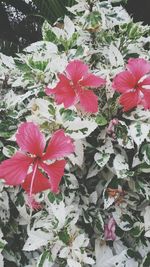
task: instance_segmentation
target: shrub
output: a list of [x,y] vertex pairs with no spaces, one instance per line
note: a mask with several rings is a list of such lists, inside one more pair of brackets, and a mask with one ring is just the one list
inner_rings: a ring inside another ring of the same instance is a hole
[[59,19],[53,27],[45,21],[42,28],[43,40],[32,44],[14,58],[0,54],[1,67],[0,71],[2,91],[2,97],[0,105],[1,112],[0,133],[1,160],[0,171],[1,185],[0,189],[1,259],[1,266],[39,266],[78,267],[85,266],[106,267],[117,266],[124,267],[150,266],[149,242],[150,232],[150,185],[149,181],[150,161],[150,87],[149,34],[150,28],[139,23],[135,23],[120,4],[120,1],[103,1],[77,0],[75,5],[68,9],[74,19],[65,16],[63,21]]

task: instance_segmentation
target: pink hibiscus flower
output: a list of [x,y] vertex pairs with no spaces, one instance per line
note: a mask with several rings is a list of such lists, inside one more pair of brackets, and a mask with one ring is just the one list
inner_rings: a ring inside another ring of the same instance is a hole
[[82,109],[86,112],[92,113],[96,113],[98,110],[98,98],[92,91],[87,89],[89,87],[93,88],[97,88],[105,84],[107,82],[102,78],[97,76],[91,73],[89,73],[89,69],[88,66],[81,61],[79,60],[75,60],[70,62],[67,66],[64,74],[59,74],[59,81],[55,88],[51,89],[47,88],[46,89],[45,91],[47,95],[55,94],[55,101],[59,104],[64,104],[64,107],[67,108],[80,102],[80,105]]
[[[30,198],[34,194],[49,189],[53,192],[57,193],[58,191],[59,184],[64,173],[64,170],[66,163],[65,159],[57,160],[56,159],[62,158],[74,151],[74,146],[72,143],[71,138],[65,135],[63,130],[59,130],[54,133],[51,138],[48,144],[45,153],[44,150],[46,145],[46,141],[44,135],[40,131],[37,125],[31,122],[26,122],[21,124],[16,135],[16,139],[18,146],[19,144],[20,150],[11,158],[6,160],[1,163],[0,168],[0,178],[5,180],[7,185],[21,185],[25,191],[29,194]],[[56,160],[52,163],[45,162],[48,160]]]
[[114,89],[122,94],[119,100],[120,104],[124,107],[124,111],[128,111],[134,108],[138,105],[142,105],[146,109],[150,109],[150,63],[146,60],[139,58],[136,59],[132,58],[134,59],[129,59],[127,66],[127,70],[123,71],[117,75],[116,76],[113,81],[113,87]]

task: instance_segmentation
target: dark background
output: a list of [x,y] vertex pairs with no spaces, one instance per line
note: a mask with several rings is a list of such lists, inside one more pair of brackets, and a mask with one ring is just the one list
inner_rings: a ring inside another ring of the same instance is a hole
[[[41,26],[45,18],[53,24],[56,20],[56,19],[66,13],[65,6],[71,6],[75,0],[29,0],[28,5],[25,0],[0,0],[0,51],[9,55],[12,55],[17,52],[21,51],[24,47],[33,42],[37,41],[41,39]],[[150,24],[150,0],[128,0],[127,4],[124,5],[128,12],[133,18],[135,22],[139,21],[143,21],[143,24]]]
[[144,21],[144,24],[149,24],[150,26],[150,0],[128,0],[128,2],[126,6],[127,11],[133,16],[135,22],[136,21]]

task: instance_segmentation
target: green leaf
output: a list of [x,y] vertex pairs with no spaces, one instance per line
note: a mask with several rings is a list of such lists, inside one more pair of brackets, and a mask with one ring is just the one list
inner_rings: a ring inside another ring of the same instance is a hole
[[10,157],[14,155],[16,151],[16,150],[13,146],[9,145],[8,145],[4,147],[3,146],[3,151],[2,151],[5,156],[9,158]]
[[52,31],[51,26],[46,20],[43,24],[42,28],[42,32],[43,40],[45,41],[54,42],[52,43],[57,43],[57,38],[54,32]]
[[144,156],[144,159],[147,164],[150,165],[150,143],[145,143],[147,144],[143,144],[141,148],[141,154],[145,155]]
[[51,256],[50,251],[44,251],[40,257],[40,259],[38,263],[37,267],[43,267],[45,261],[47,258],[50,262],[52,260]]
[[139,252],[135,250],[129,249],[128,249],[127,253],[129,257],[136,259],[136,260],[141,259],[141,256]]
[[71,110],[67,109],[67,110],[63,108],[61,110],[60,108],[60,113],[62,116],[64,121],[73,121],[75,118],[75,112]]
[[62,199],[62,194],[60,193],[61,194],[57,194],[50,192],[49,191],[48,198],[51,203],[54,203],[56,201],[58,204]]
[[150,252],[149,252],[144,259],[142,263],[141,267],[149,267],[150,265]]
[[108,123],[106,118],[102,115],[98,115],[96,118],[95,122],[96,120],[96,123],[100,126],[104,126],[108,124],[106,123]]
[[67,231],[67,229],[63,229],[62,231],[58,233],[59,239],[65,243],[67,246],[70,240],[70,237]]
[[132,233],[130,234],[134,237],[139,237],[141,234],[143,230],[144,229],[141,229],[138,225],[134,227],[133,227],[130,232]]

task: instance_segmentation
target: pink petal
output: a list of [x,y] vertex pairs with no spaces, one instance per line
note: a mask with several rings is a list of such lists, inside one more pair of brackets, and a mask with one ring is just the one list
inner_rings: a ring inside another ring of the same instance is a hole
[[81,90],[78,90],[80,102],[81,107],[83,108],[85,112],[94,113],[98,112],[98,98],[92,91],[88,90],[84,90],[80,89]]
[[79,60],[74,60],[70,62],[66,68],[66,73],[69,79],[75,84],[84,77],[87,73],[89,69],[88,66],[81,61]]
[[147,61],[147,60],[140,58],[132,58],[128,60],[127,69],[130,70],[135,77],[137,81],[141,79],[142,77],[150,72],[150,62]]
[[150,90],[148,89],[141,89],[141,90],[144,95],[144,97],[141,101],[141,105],[142,103],[145,109],[150,109]]
[[28,152],[37,156],[41,157],[45,147],[46,142],[45,139],[44,135],[41,133],[38,126],[31,122],[25,122],[21,124],[16,135],[16,139],[18,144],[23,151]]
[[42,159],[44,160],[51,159],[55,159],[67,156],[68,155],[73,152],[74,152],[74,146],[70,137],[66,136],[63,130],[57,130],[52,136],[51,140],[50,140],[45,154]]
[[[45,190],[50,189],[50,183],[48,179],[49,178],[47,178],[37,169],[35,178],[33,184],[32,190],[32,194],[35,194],[41,192]],[[33,172],[31,172],[26,178],[23,184],[21,185],[24,190],[28,193],[30,192],[31,180],[32,180]]]
[[85,76],[84,77],[80,82],[80,84],[81,86],[90,87],[96,88],[106,84],[106,80],[93,74],[89,74],[91,73],[88,74]]
[[54,94],[55,94],[56,90],[55,92],[55,87],[54,89],[47,87],[45,88],[45,92],[48,96]]
[[49,177],[50,181],[48,182],[50,182],[51,190],[52,192],[57,193],[59,192],[59,186],[61,179],[64,174],[64,170],[66,163],[66,161],[64,160],[59,160],[61,161],[56,161],[52,164],[48,164],[50,165],[44,163],[40,163],[41,168],[46,172]]
[[112,218],[111,217],[106,225],[105,223],[104,230],[104,234],[105,240],[115,240],[116,238],[115,229],[116,231],[116,223],[113,217]]
[[124,111],[128,111],[134,108],[138,105],[139,99],[138,91],[133,91],[135,92],[129,92],[125,93],[121,96],[119,100],[120,104],[124,107]]
[[52,88],[54,89],[47,87],[46,87],[45,91],[47,95],[55,94],[57,90],[57,88],[58,90],[60,86],[61,88],[61,86],[65,88],[69,86],[70,86],[71,82],[64,74],[60,74],[58,75],[59,81],[56,86],[57,87]]
[[110,219],[109,217],[108,225],[108,229],[112,231],[116,231],[115,230],[116,223],[113,217],[111,217]]
[[30,165],[33,161],[33,159],[27,156],[20,152],[18,152],[10,159],[8,159],[2,162],[0,166],[0,178],[5,180],[6,184],[11,185],[18,185],[22,183],[27,175],[28,169]]
[[117,74],[113,80],[113,82],[112,87],[117,91],[121,93],[123,93],[127,92],[127,91],[132,89],[135,88],[136,84],[136,80],[134,76],[128,71],[123,71],[118,74]]
[[150,76],[146,77],[143,81],[139,83],[139,87],[140,85],[141,87],[146,85],[150,85]]
[[57,104],[64,104],[64,107],[67,108],[73,105],[76,99],[76,95],[74,90],[70,83],[70,80],[62,74],[60,74],[59,77],[60,80],[57,85],[54,89],[46,89],[46,91],[45,91],[48,95],[53,94],[55,95],[55,100]]

